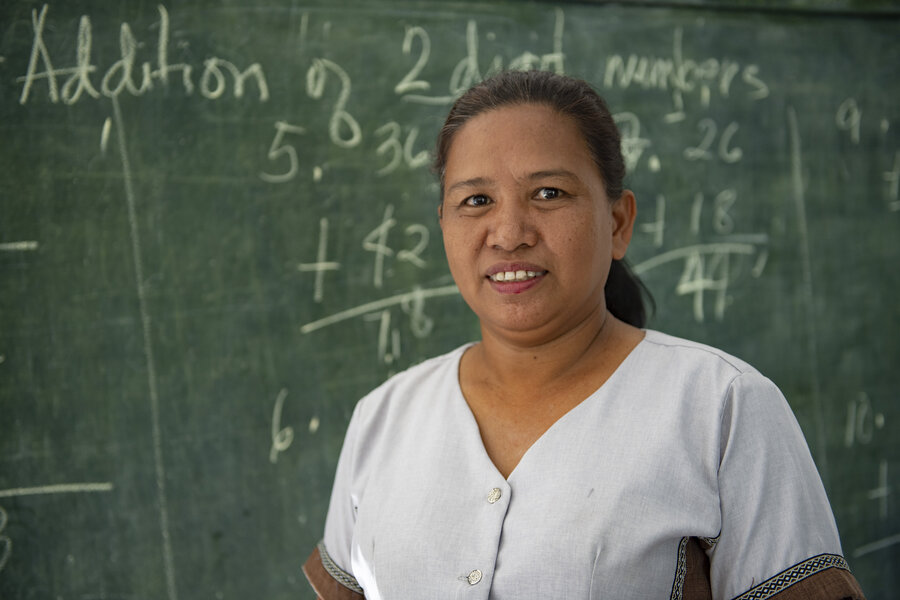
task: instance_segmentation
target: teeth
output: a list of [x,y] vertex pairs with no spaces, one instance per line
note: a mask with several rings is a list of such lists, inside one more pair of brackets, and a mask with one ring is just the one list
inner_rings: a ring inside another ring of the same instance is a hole
[[499,272],[489,277],[494,281],[498,282],[513,281],[524,281],[545,274],[545,271],[533,271],[520,270],[516,271]]

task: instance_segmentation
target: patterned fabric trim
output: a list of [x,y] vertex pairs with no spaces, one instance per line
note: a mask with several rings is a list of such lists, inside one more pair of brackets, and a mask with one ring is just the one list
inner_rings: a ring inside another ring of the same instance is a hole
[[716,536],[715,538],[699,537],[697,539],[704,543],[708,550],[712,548],[718,543],[720,536]]
[[342,569],[332,560],[326,549],[323,541],[320,541],[317,545],[323,567],[334,579],[345,587],[359,594],[363,594],[364,590],[359,585],[357,581],[353,576]]
[[764,600],[772,597],[798,582],[810,576],[830,568],[836,568],[849,571],[849,565],[842,556],[830,554],[822,554],[806,560],[793,566],[735,598],[735,600]]
[[686,549],[689,541],[689,537],[683,537],[679,543],[677,555],[676,570],[670,600],[682,600],[683,596],[683,591],[686,573]]

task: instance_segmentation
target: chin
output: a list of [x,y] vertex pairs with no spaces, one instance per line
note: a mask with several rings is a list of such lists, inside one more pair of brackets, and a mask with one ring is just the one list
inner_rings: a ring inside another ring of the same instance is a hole
[[510,311],[509,313],[501,315],[492,315],[478,316],[482,323],[487,325],[489,329],[499,332],[506,332],[520,334],[531,332],[537,332],[545,328],[549,323],[549,319],[544,315],[536,314],[531,311]]

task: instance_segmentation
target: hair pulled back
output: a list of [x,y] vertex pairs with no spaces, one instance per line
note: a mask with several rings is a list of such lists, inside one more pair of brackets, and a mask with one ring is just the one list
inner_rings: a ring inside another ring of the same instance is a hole
[[[479,114],[505,106],[524,104],[544,104],[573,119],[585,140],[604,183],[606,193],[611,202],[617,201],[623,193],[626,170],[622,154],[620,133],[605,102],[588,83],[582,80],[545,71],[506,71],[497,74],[475,85],[457,99],[450,111],[438,136],[433,169],[440,179],[442,197],[447,157],[455,135],[464,124]],[[606,307],[616,318],[638,327],[644,327],[647,319],[644,297],[652,304],[652,299],[643,283],[635,276],[623,260],[612,260],[605,288]]]

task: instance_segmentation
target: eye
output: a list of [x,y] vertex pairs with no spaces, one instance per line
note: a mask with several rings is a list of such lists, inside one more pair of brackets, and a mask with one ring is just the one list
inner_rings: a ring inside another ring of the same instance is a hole
[[540,199],[545,200],[552,200],[560,198],[564,194],[560,189],[551,187],[543,187],[538,190],[537,195]]
[[480,207],[488,205],[490,203],[490,199],[486,195],[480,194],[476,194],[466,198],[463,202],[464,205],[474,207]]

